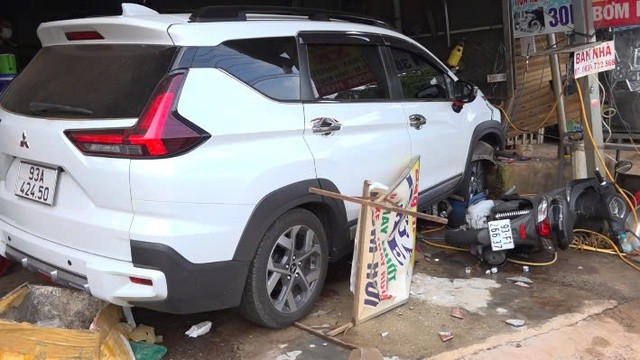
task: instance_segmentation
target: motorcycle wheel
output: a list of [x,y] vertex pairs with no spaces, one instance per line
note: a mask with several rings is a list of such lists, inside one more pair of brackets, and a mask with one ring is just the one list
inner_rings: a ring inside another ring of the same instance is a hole
[[507,260],[506,252],[504,251],[495,251],[487,249],[485,249],[482,253],[482,257],[485,262],[492,266],[501,266],[505,264]]

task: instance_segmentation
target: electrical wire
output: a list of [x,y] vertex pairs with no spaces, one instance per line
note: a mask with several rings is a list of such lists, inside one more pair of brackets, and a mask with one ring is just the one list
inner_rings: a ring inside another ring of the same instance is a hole
[[606,76],[604,78],[605,82],[609,88],[609,91],[611,95],[610,100],[611,104],[613,104],[613,108],[610,108],[615,111],[611,118],[617,114],[620,121],[625,128],[629,136],[629,140],[633,146],[633,148],[640,156],[640,151],[634,141],[632,131],[630,125],[623,119],[622,114],[617,111],[618,107],[616,103],[615,98],[613,95],[614,85],[611,84]]
[[[514,129],[522,134],[532,132],[537,130],[543,127],[547,122],[551,115],[555,110],[559,102],[561,97],[558,96],[554,104],[549,112],[542,121],[542,122],[536,125],[534,129],[521,129],[516,126],[511,120],[504,108],[499,105],[495,105],[504,115],[509,125]],[[569,82],[565,81],[560,92],[564,92],[566,87]]]
[[427,229],[421,231],[422,234],[426,233],[430,233],[437,232],[442,230],[446,227],[444,224],[443,226],[435,228]]
[[464,251],[466,252],[470,250],[467,248],[462,248],[448,245],[436,243],[425,239],[421,239],[423,242],[431,246],[444,249],[451,250],[460,251]]

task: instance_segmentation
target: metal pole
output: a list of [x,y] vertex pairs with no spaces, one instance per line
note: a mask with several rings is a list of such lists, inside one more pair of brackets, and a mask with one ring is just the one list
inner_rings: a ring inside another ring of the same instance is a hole
[[451,40],[450,36],[451,34],[450,30],[449,17],[447,0],[442,0],[444,11],[445,18],[445,22],[447,41],[447,47],[450,48],[451,46]]
[[[566,116],[562,83],[559,61],[557,53],[551,53],[549,58],[551,69],[553,89],[557,104],[556,109],[556,114],[558,122],[558,131],[559,135],[558,152],[559,165],[558,172],[558,185],[559,187],[563,186],[564,180],[564,156],[565,152],[564,139],[564,135],[567,131],[566,120]],[[547,34],[547,43],[549,48],[556,48],[556,37],[554,33]]]
[[[585,138],[585,146],[586,168],[588,176],[593,176],[596,169],[604,170],[605,166],[599,159],[596,154],[597,151],[604,151],[604,144],[602,128],[602,119],[600,105],[600,90],[597,80],[594,76],[591,75],[578,79],[578,84],[582,90],[587,118],[583,121],[588,121],[595,144],[595,148],[590,139]],[[591,43],[595,41],[595,35],[592,0],[572,0],[575,23],[574,29],[577,43]],[[585,130],[584,135],[588,136]]]
[[503,20],[503,28],[505,51],[505,65],[507,80],[507,99],[511,99],[514,94],[515,84],[513,63],[513,48],[514,50],[513,41],[513,31],[511,19],[512,18],[510,6],[511,0],[502,0]]
[[393,5],[394,3],[394,15],[395,25],[398,31],[402,32],[401,8],[400,1],[401,0],[394,0]]

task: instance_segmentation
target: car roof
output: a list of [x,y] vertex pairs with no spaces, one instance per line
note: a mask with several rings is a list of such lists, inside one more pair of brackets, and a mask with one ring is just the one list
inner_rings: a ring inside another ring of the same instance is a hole
[[[190,14],[162,14],[141,5],[122,3],[123,14],[119,16],[111,16],[66,20],[44,23],[39,26],[38,35],[44,47],[65,44],[89,44],[106,43],[111,44],[130,43],[193,46],[212,46],[231,39],[291,36],[303,31],[327,31],[384,34],[408,39],[380,20],[359,15],[323,10],[257,6],[213,6],[200,9]],[[97,32],[101,36],[97,39],[79,39],[69,40],[68,34],[75,32]]]

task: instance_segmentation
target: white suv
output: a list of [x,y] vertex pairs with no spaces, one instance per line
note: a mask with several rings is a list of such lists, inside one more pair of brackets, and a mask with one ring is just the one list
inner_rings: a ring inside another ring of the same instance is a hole
[[250,320],[269,327],[283,327],[309,313],[321,290],[329,262],[351,251],[358,206],[309,193],[310,186],[358,196],[365,178],[390,184],[416,155],[422,156],[420,204],[422,208],[457,191],[465,197],[482,187],[482,164],[503,141],[499,113],[470,84],[459,80],[425,48],[373,18],[305,9],[248,7],[207,7],[190,14],[161,14],[140,5],[123,4],[123,15],[43,23],[37,31],[43,48],[3,94],[0,106],[0,254],[50,276],[54,281],[88,291],[94,296],[122,306],[134,305],[171,313],[188,313],[236,307]]

